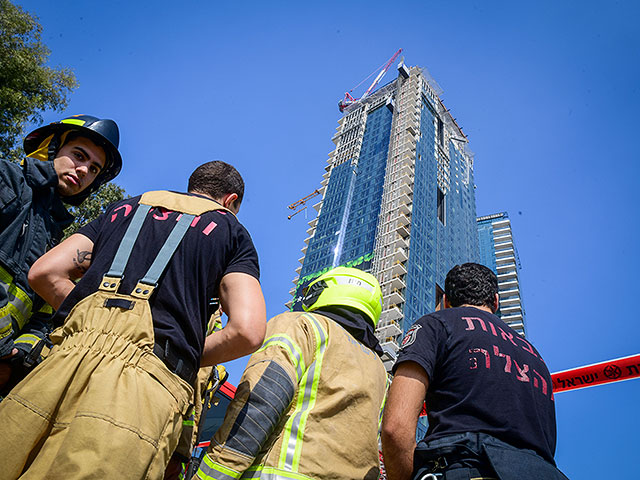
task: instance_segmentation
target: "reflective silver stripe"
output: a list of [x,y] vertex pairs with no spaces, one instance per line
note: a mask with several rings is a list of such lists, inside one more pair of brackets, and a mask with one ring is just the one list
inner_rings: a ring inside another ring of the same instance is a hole
[[4,314],[0,309],[0,340],[1,340],[11,335],[13,330],[12,329],[13,322],[12,321],[12,316],[8,313]]
[[378,439],[380,439],[383,414],[386,403],[388,392],[391,382],[388,374],[385,374],[386,378],[385,391],[381,405],[379,410],[378,427]]
[[292,341],[286,337],[282,336],[275,336],[267,339],[261,348],[261,350],[273,343],[280,342],[286,344],[289,348],[290,352],[293,356],[295,360],[295,364],[297,375],[298,381],[303,373],[303,367],[304,367],[298,347],[292,343]]
[[316,372],[317,364],[322,361],[322,357],[326,348],[327,338],[324,330],[316,319],[311,315],[304,315],[311,320],[315,325],[320,337],[319,345],[316,346],[316,354],[314,360],[309,366],[305,374],[306,378],[303,401],[300,409],[295,413],[291,427],[284,468],[291,471],[293,468],[296,447],[300,433],[300,425],[302,417],[310,407],[311,399],[315,400],[315,395],[317,387],[316,377],[320,372]]
[[240,477],[240,473],[226,467],[213,461],[209,456],[209,454],[205,454],[195,476],[202,480],[236,480]]
[[337,284],[344,285],[353,285],[367,290],[372,293],[375,293],[376,290],[374,286],[364,281],[364,280],[353,277],[347,276],[340,276],[338,275],[334,277]]
[[242,475],[241,479],[255,479],[278,480],[306,480],[311,478],[305,475],[291,472],[287,472],[271,467],[259,466],[257,467],[251,467],[253,470],[248,470]]
[[298,477],[286,476],[274,473],[270,473],[264,472],[256,471],[251,473],[250,475],[244,474],[240,479],[254,479],[277,480],[288,480],[300,478]]
[[22,328],[31,315],[32,304],[27,294],[21,289],[14,284],[0,281],[0,288],[3,288],[7,293],[9,303],[0,309],[3,313],[11,313],[18,323],[19,327]]
[[42,340],[41,338],[36,335],[27,333],[28,334],[23,334],[17,337],[14,341],[14,343],[22,343],[30,345],[32,349],[36,344]]

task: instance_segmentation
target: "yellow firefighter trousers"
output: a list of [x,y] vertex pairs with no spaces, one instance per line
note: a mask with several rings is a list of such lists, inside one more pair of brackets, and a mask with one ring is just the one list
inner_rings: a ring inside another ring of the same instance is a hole
[[102,479],[121,480],[160,479],[178,441],[184,416],[189,409],[194,394],[191,386],[168,370],[162,361],[152,354],[154,339],[149,303],[138,299],[132,309],[123,314],[121,308],[102,308],[107,298],[120,298],[130,300],[131,296],[99,291],[77,303],[62,327],[52,334],[55,345],[49,357],[18,385],[0,405],[0,480],[21,478],[42,480]]

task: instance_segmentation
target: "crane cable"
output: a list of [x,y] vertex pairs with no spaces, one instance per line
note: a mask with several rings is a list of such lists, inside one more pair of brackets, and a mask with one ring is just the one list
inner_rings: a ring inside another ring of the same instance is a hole
[[376,69],[363,80],[349,91],[349,93],[353,92],[356,89],[361,85],[366,82],[369,78],[378,72],[383,68],[384,68],[388,61],[384,63],[381,66]]

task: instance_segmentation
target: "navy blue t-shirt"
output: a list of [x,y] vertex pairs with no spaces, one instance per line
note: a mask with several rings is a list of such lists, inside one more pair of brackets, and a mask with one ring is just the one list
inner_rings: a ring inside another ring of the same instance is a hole
[[429,441],[451,434],[469,432],[487,433],[515,447],[532,449],[552,464],[556,445],[556,431],[555,410],[550,373],[540,355],[533,346],[504,323],[499,317],[474,307],[461,307],[442,310],[422,317],[413,325],[404,338],[394,369],[403,362],[412,361],[420,365],[428,375],[429,384],[425,401],[428,414],[429,426],[425,439]]
[[[211,312],[209,306],[212,298],[218,298],[220,281],[225,274],[233,272],[245,273],[259,279],[258,257],[249,233],[232,214],[222,211],[213,211],[204,214],[194,220],[159,280],[159,285],[150,299],[154,327],[155,343],[164,346],[168,340],[170,351],[194,368],[199,366],[207,324]],[[120,243],[137,207],[140,196],[113,203],[103,215],[77,231],[94,242],[90,267],[60,307],[54,321],[61,323],[76,303],[97,290],[103,276],[109,269]],[[176,222],[178,213],[154,207],[147,215],[125,270],[119,293],[130,293],[141,278],[145,275]]]

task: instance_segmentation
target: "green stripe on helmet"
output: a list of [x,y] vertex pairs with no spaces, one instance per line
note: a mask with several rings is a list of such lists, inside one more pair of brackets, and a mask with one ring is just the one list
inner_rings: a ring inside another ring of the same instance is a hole
[[67,118],[60,121],[60,123],[71,124],[81,126],[83,126],[86,122],[83,120],[71,118]]

